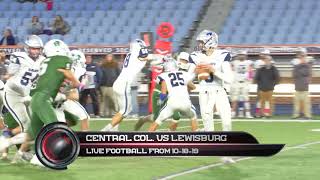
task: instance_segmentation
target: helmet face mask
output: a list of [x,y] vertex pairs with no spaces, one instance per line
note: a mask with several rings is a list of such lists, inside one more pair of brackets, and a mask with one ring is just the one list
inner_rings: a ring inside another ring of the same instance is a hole
[[28,47],[26,48],[27,50],[28,55],[31,59],[35,60],[41,55],[42,49],[43,48],[38,48]]
[[28,54],[28,56],[34,60],[36,60],[40,55],[42,53],[43,43],[40,37],[36,35],[32,35],[28,36],[24,43],[25,43],[25,50]]
[[197,45],[197,49],[198,51],[207,52],[208,50],[216,48],[218,45],[218,36],[215,32],[208,30],[202,30],[204,31],[200,32],[196,39],[198,43]]

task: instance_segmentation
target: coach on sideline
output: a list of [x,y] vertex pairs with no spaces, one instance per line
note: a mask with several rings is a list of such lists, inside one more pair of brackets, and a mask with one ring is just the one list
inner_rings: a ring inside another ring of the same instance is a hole
[[[272,116],[272,112],[273,106],[272,98],[273,92],[275,85],[279,83],[280,78],[279,73],[276,67],[271,63],[273,57],[269,56],[264,56],[262,60],[265,62],[264,66],[257,70],[254,80],[257,84],[260,97],[261,111],[262,116],[267,117],[268,117]],[[268,102],[269,106],[267,108],[266,106],[266,102]]]
[[293,77],[295,86],[294,101],[294,106],[293,119],[300,118],[300,113],[301,101],[303,104],[303,109],[304,119],[311,119],[311,105],[308,88],[310,83],[312,74],[311,71],[311,65],[308,63],[307,58],[307,53],[306,49],[301,49],[297,52],[296,56],[297,58],[296,60],[298,61],[293,70]]

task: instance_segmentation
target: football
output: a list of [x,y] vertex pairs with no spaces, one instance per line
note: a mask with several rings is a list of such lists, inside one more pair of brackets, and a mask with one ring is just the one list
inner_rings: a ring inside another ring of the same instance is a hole
[[199,80],[206,80],[208,79],[210,75],[210,71],[207,65],[198,65],[196,68],[197,76]]

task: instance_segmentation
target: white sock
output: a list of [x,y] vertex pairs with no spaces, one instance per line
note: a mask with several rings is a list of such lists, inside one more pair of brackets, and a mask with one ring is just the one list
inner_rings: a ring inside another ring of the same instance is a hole
[[19,150],[16,152],[20,155],[23,155],[24,152],[20,150]]
[[20,133],[14,136],[15,137],[10,138],[10,145],[22,144],[25,140],[26,136],[26,133]]
[[119,131],[119,124],[117,124],[117,125],[111,128],[110,131]]
[[207,117],[203,118],[203,123],[205,131],[214,131],[214,123],[212,117],[210,118],[208,117],[206,118]]
[[113,127],[111,123],[110,123],[101,130],[103,131],[111,131],[111,130]]

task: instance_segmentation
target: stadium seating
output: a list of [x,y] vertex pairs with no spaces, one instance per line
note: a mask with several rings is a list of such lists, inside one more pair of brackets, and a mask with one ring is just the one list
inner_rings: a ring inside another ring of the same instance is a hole
[[[46,11],[46,3],[32,3],[28,2],[24,3],[13,2],[5,0],[0,0],[0,27],[4,28],[8,26],[13,29],[13,32],[17,32],[16,36],[25,36],[25,26],[31,21],[31,17],[35,15],[40,17],[40,19],[47,27],[53,20],[56,14],[64,17],[67,22],[71,25],[71,30],[69,34],[60,37],[72,44],[105,44],[109,45],[118,44],[127,44],[133,38],[139,37],[140,32],[148,30],[152,31],[156,36],[156,27],[160,22],[167,21],[171,22],[175,25],[176,29],[173,45],[175,51],[183,37],[187,35],[201,8],[204,4],[206,0],[186,0],[182,1],[170,0],[147,0],[143,1],[137,0],[120,0],[116,1],[108,0],[54,0],[52,11]],[[43,35],[44,41],[51,38]],[[108,33],[108,38],[102,38],[107,36],[103,33]],[[24,39],[24,37],[19,37],[19,39]]]
[[[233,7],[222,28],[220,35],[222,37],[219,41],[223,44],[304,44],[317,43],[318,39],[314,34],[318,34],[320,26],[316,17],[315,14],[320,4],[319,0],[270,0],[266,1],[256,0],[235,0]],[[251,30],[248,32],[248,28]]]

